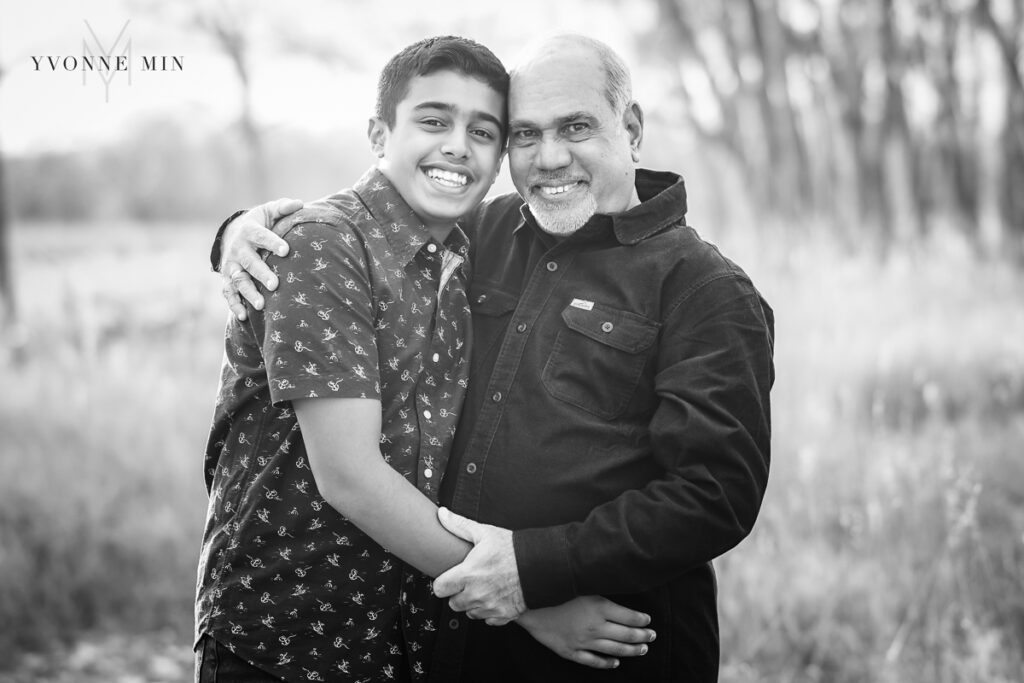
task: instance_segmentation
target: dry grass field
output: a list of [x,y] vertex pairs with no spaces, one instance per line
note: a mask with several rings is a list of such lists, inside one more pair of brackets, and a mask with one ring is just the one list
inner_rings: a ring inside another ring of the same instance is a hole
[[[732,236],[723,245],[751,274],[777,311],[773,472],[763,511],[752,537],[719,561],[724,683],[767,681],[944,683],[1024,681],[1024,289],[1024,273],[999,262],[980,262],[954,245],[941,244],[893,258],[884,265],[816,244],[797,247],[778,240],[749,245]],[[188,682],[194,569],[205,506],[201,461],[216,384],[224,317],[216,279],[205,267],[211,225],[105,226],[18,225],[13,234],[22,328],[6,337],[0,362],[0,654],[0,681]]]

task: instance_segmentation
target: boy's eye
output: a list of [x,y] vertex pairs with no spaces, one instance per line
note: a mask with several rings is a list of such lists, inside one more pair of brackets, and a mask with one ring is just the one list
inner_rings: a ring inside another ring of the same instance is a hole
[[471,132],[475,135],[483,139],[488,140],[492,140],[496,137],[491,131],[484,129],[476,129]]
[[439,119],[433,118],[420,120],[422,124],[428,127],[444,127],[445,123]]

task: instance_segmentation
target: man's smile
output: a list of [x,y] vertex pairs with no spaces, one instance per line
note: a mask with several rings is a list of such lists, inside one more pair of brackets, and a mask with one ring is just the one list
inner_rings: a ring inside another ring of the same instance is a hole
[[536,184],[532,186],[532,192],[544,199],[556,201],[566,198],[576,190],[587,187],[587,182],[580,180],[571,182],[557,181],[561,184]]

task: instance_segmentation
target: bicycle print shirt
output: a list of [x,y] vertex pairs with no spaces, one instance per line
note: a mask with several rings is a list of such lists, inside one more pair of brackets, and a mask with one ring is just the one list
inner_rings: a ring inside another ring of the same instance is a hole
[[206,455],[206,481],[210,499],[198,577],[197,637],[207,633],[255,665],[290,681],[398,679],[406,666],[413,681],[425,675],[436,627],[428,578],[391,555],[324,501],[316,487],[291,400],[310,397],[378,398],[382,405],[381,453],[385,460],[435,503],[467,385],[468,367],[466,336],[469,328],[467,241],[457,227],[443,244],[436,242],[384,175],[372,169],[352,188],[312,204],[288,218],[289,256],[267,258],[281,281],[277,292],[265,292],[265,310],[250,310],[247,322],[229,321],[220,389]]

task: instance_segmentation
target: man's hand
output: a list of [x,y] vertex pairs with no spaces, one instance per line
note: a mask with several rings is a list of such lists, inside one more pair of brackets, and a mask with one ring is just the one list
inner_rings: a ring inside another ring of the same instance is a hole
[[651,622],[648,615],[622,606],[600,596],[581,596],[559,606],[527,611],[515,622],[525,629],[538,641],[560,656],[582,665],[600,669],[616,668],[619,664],[618,658],[641,656],[647,653],[649,643],[654,641],[656,634],[652,629],[644,628]]
[[438,597],[451,597],[449,604],[453,610],[464,612],[472,619],[485,619],[488,625],[503,625],[516,618],[525,611],[525,601],[520,583],[510,530],[478,523],[458,515],[442,507],[438,512],[439,522],[451,533],[475,545],[462,562],[436,578],[433,590]]
[[262,259],[257,249],[263,249],[281,256],[288,255],[288,244],[271,230],[279,219],[300,209],[304,204],[299,200],[281,198],[255,207],[232,221],[223,233],[221,261],[219,269],[223,282],[222,293],[234,315],[240,320],[246,320],[247,314],[241,297],[245,297],[257,310],[262,309],[264,301],[253,282],[253,277],[265,285],[268,290],[275,290],[278,283],[276,277]]

